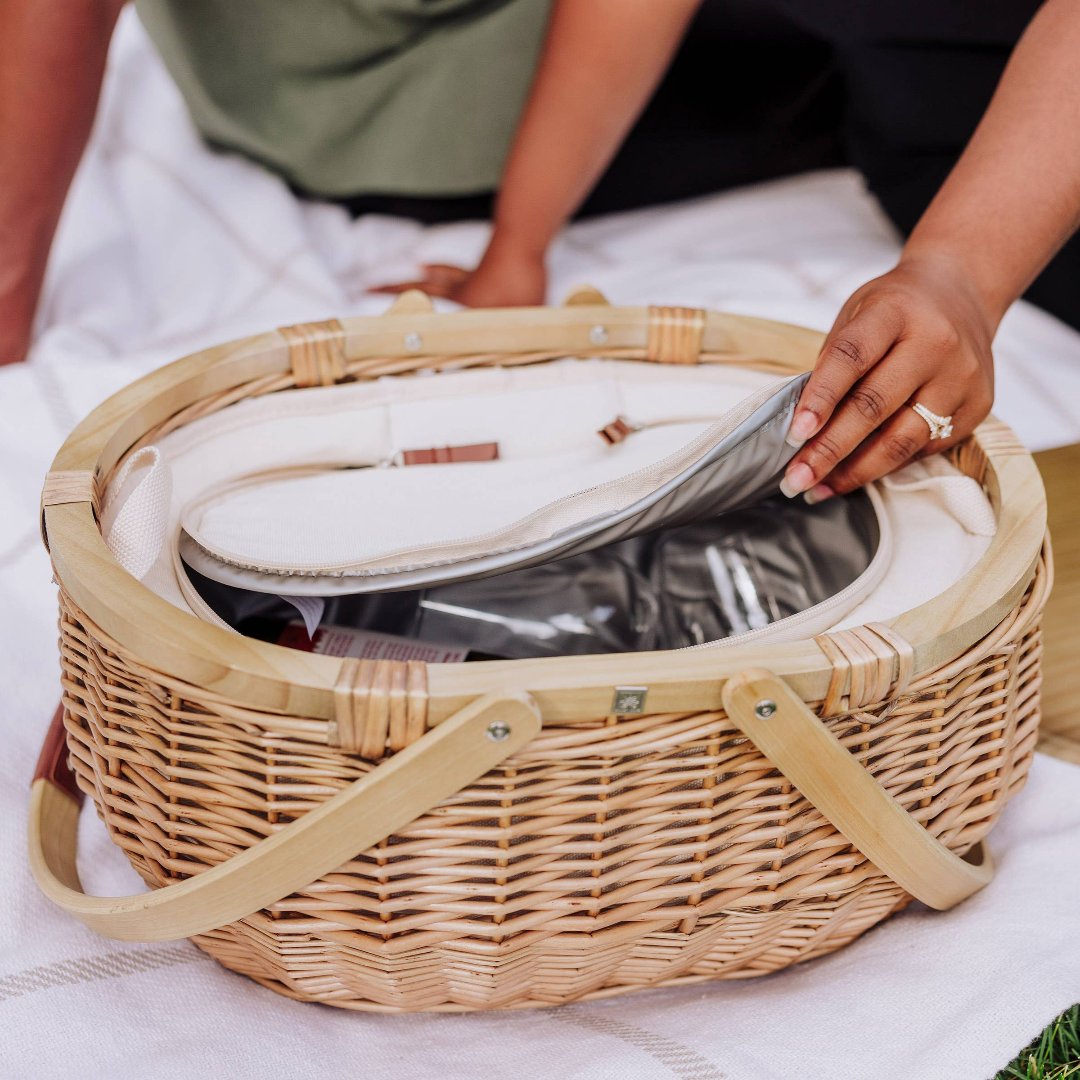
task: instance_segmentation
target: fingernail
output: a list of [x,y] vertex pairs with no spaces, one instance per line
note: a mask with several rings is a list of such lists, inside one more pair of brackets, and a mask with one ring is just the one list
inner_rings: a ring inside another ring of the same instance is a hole
[[798,409],[795,414],[786,437],[787,443],[797,448],[802,446],[815,432],[819,425],[818,419],[814,413],[805,409]]
[[820,484],[807,491],[803,494],[804,501],[811,506],[824,501],[832,497],[836,494],[828,485]]
[[800,462],[790,467],[780,484],[780,490],[786,497],[791,498],[810,488],[814,482],[814,476],[810,466]]

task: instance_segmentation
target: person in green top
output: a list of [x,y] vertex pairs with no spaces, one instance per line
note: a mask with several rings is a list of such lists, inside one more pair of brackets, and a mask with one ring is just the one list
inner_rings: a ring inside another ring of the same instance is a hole
[[[923,453],[944,449],[968,435],[989,410],[993,395],[992,339],[1005,310],[1023,293],[1080,325],[1080,249],[1069,238],[1080,224],[1080,4],[1069,0],[653,0],[138,0],[138,8],[208,142],[262,161],[305,195],[339,200],[356,213],[387,208],[432,221],[491,210],[494,232],[477,268],[432,267],[422,282],[429,290],[475,306],[542,303],[546,290],[545,254],[558,232],[580,208],[608,209],[686,195],[820,165],[855,164],[907,239],[896,268],[859,288],[841,308],[793,419],[791,439],[801,445],[781,488],[815,501],[861,486]],[[0,363],[23,359],[55,224],[92,122],[108,44],[122,0],[69,0],[63,5],[7,0],[0,7]],[[952,423],[935,424],[911,407],[916,403]]]
[[362,193],[438,197],[468,196],[495,189],[531,81],[549,12],[549,0],[252,0],[136,0],[136,9],[184,97],[193,120],[208,141],[260,161],[302,191],[324,197],[351,197]]

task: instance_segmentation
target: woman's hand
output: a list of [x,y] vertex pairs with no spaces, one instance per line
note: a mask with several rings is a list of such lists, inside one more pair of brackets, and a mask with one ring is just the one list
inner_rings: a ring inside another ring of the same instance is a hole
[[[989,412],[993,399],[993,366],[991,343],[997,321],[966,274],[946,255],[922,254],[903,257],[895,269],[861,287],[845,304],[828,336],[794,416],[788,441],[804,444],[787,467],[781,489],[789,498],[803,492],[808,502],[818,502],[834,494],[847,493],[900,467],[917,457],[946,449],[966,437]],[[917,402],[939,416],[952,416],[952,434],[932,441],[930,426],[911,406]]]
[[[428,266],[423,280],[380,288],[376,292],[398,292],[414,288],[470,306],[532,306],[544,302],[546,287],[543,253],[593,188],[664,74],[701,0],[594,0],[587,4],[571,0],[555,0],[534,81],[498,186],[492,243],[474,272],[455,267]],[[596,63],[596,41],[603,41],[604,63]]]
[[371,291],[378,293],[398,293],[411,289],[419,289],[431,296],[445,298],[470,307],[504,307],[540,305],[544,302],[547,282],[543,257],[526,254],[510,246],[504,246],[494,239],[476,269],[471,271],[455,266],[436,264],[423,266],[424,276],[418,281],[380,286]]

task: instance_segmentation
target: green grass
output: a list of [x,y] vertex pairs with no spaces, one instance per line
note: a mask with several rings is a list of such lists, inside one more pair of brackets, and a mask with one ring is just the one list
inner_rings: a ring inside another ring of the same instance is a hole
[[1038,1037],[996,1076],[995,1080],[1080,1080],[1080,1005],[1075,1005],[1053,1021],[1042,1034]]

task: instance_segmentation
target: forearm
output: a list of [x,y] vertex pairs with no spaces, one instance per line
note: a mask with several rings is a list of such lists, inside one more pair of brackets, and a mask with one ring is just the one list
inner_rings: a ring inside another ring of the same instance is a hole
[[122,3],[118,0],[81,0],[44,4],[30,0],[5,0],[0,5],[0,293],[8,318],[18,318],[18,308],[24,308],[27,320],[32,316],[52,239],[66,194],[92,125],[109,42]]
[[534,82],[504,173],[495,214],[495,239],[539,257],[591,190],[661,79],[700,0],[557,0]]
[[987,112],[964,154],[914,231],[905,248],[905,259],[943,259],[960,267],[975,288],[994,326],[1011,303],[1020,296],[1061,246],[1080,225],[1080,81],[1077,77],[1077,59],[1080,55],[1080,4],[1075,0],[1048,0],[1019,42]]

